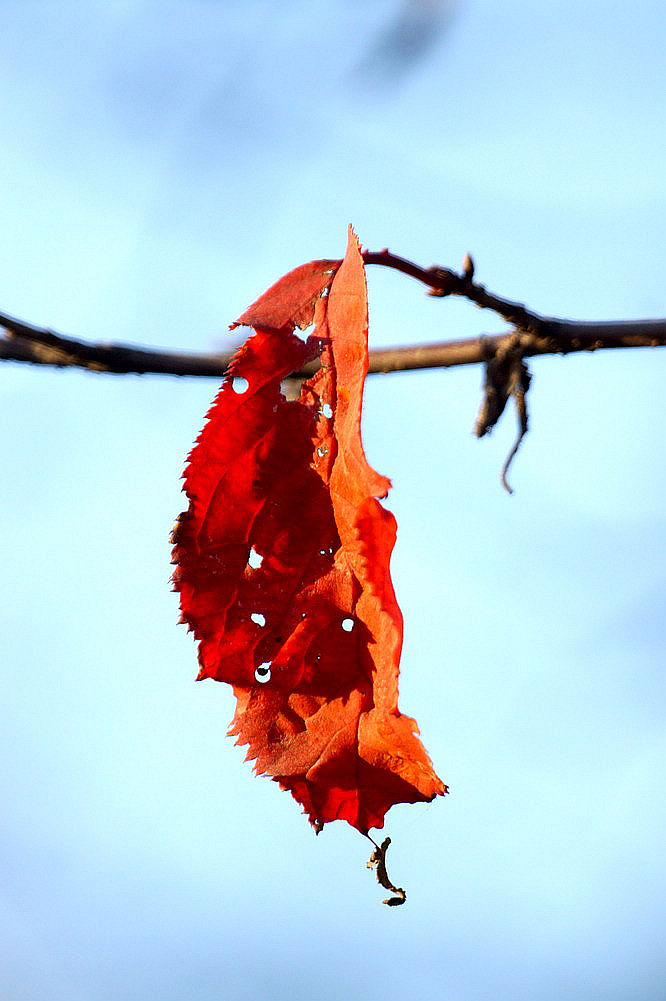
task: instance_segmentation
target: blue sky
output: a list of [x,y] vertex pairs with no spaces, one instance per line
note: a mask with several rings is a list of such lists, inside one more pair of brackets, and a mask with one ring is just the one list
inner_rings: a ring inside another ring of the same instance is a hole
[[[388,816],[394,878],[409,891],[405,908],[386,909],[365,864],[367,844],[342,823],[315,838],[292,799],[252,773],[225,733],[234,702],[222,684],[194,682],[197,658],[169,587],[169,530],[184,503],[178,478],[217,385],[211,380],[100,376],[5,365],[1,371],[3,604],[0,982],[12,1001],[122,1001],[415,998],[442,1001],[660,1001],[663,996],[665,539],[663,453],[664,355],[646,350],[534,360],[530,432],[513,469],[514,497],[503,494],[497,476],[514,432],[513,418],[483,443],[471,436],[481,380],[478,368],[374,377],[366,392],[365,435],[368,459],[395,482],[389,504],[400,522],[393,577],[406,620],[400,706],[419,720],[425,744],[452,795],[430,806],[396,807]],[[227,325],[276,278],[304,260],[343,254],[348,221],[366,246],[456,268],[470,250],[481,282],[542,312],[585,319],[664,316],[666,179],[663,168],[666,9],[660,2],[472,2],[420,5],[433,37],[412,56],[395,62],[395,25],[406,16],[399,2],[221,3],[22,3],[0,6],[0,119],[3,141],[1,309],[74,336],[203,350],[228,346]],[[465,303],[428,299],[416,282],[378,269],[369,274],[371,342],[375,347],[502,331],[503,323]]]

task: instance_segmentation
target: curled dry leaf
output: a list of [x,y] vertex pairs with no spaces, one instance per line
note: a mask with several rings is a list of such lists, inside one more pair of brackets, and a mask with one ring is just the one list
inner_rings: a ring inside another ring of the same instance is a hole
[[370,839],[374,847],[373,851],[367,864],[367,868],[375,869],[377,881],[382,887],[390,891],[393,895],[381,901],[388,906],[399,906],[405,903],[406,899],[406,893],[404,889],[395,885],[391,880],[388,874],[386,863],[386,853],[392,841],[387,836],[379,846],[371,837]]
[[[297,799],[318,831],[328,822],[342,818],[363,833],[383,825],[385,813],[394,803],[428,801],[446,792],[418,737],[416,723],[398,711],[398,676],[402,639],[402,619],[390,578],[389,563],[396,536],[396,521],[377,499],[386,496],[391,483],[367,464],[360,436],[362,398],[367,366],[367,297],[364,267],[357,239],[351,230],[344,262],[316,261],[295,270],[280,280],[237,320],[255,330],[238,352],[189,459],[184,478],[190,508],[180,517],[174,532],[175,587],[180,593],[182,615],[199,641],[200,677],[231,683],[238,703],[230,729],[259,773],[269,775]],[[299,399],[287,400],[281,392],[281,380],[321,353],[322,368],[302,386]],[[315,322],[314,332],[305,342],[293,332]]]

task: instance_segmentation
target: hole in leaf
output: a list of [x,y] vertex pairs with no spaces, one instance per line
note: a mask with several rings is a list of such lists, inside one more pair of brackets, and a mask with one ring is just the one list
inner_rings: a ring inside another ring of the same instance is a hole
[[266,623],[266,617],[261,613],[253,612],[250,617],[252,622],[253,622],[261,627],[264,627]]
[[320,413],[325,417],[329,419],[333,417],[333,412],[332,408],[329,403],[325,403],[322,407]]
[[328,446],[321,446],[317,448],[317,453],[320,457],[325,455],[329,453],[327,452],[329,451]]
[[256,668],[255,673],[255,677],[256,681],[263,684],[268,682],[271,677],[271,662],[269,661],[263,663]]
[[232,387],[234,392],[240,395],[246,392],[249,386],[248,380],[242,377],[236,377],[232,378]]
[[260,554],[252,547],[250,550],[248,557],[248,564],[251,568],[256,569],[260,568],[263,562],[264,557]]
[[347,632],[351,632],[353,630],[355,623],[353,619],[349,617],[343,619],[341,625],[343,630]]
[[314,331],[314,323],[310,323],[305,329],[301,329],[297,326],[294,328],[293,333],[296,336],[301,340],[305,342],[311,336]]

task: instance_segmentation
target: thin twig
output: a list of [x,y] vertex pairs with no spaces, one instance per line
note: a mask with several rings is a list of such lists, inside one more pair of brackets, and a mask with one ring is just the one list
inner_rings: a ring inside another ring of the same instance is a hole
[[114,343],[96,344],[63,336],[47,329],[38,328],[0,313],[0,326],[6,330],[5,336],[0,338],[0,359],[60,367],[77,367],[100,373],[127,374],[157,374],[219,377],[223,375],[232,353],[197,355]]
[[[453,341],[370,350],[369,374],[484,363],[486,367],[486,389],[476,431],[480,436],[493,428],[510,396],[515,400],[519,421],[519,434],[502,470],[502,484],[511,492],[507,479],[507,471],[527,430],[528,418],[525,396],[530,379],[523,359],[537,355],[666,345],[666,319],[600,322],[573,321],[539,315],[522,304],[492,294],[475,279],[474,261],[466,254],[460,274],[438,266],[423,268],[386,250],[362,253],[365,262],[399,271],[425,284],[431,297],[460,296],[503,317],[513,328],[504,334]],[[185,354],[121,344],[96,344],[60,335],[0,313],[0,360],[60,367],[76,367],[99,373],[169,375],[220,378],[225,375],[233,353]],[[294,381],[311,375],[319,366],[318,358],[291,376]],[[326,261],[333,273],[341,261]],[[507,370],[503,363],[504,357],[512,360]]]
[[[519,333],[521,357],[603,349],[666,345],[666,319],[600,322],[574,321],[539,315],[520,304],[488,292],[484,286],[474,281],[474,267],[470,257],[466,257],[461,274],[438,266],[423,268],[386,250],[363,253],[365,264],[387,267],[412,277],[427,286],[430,294],[437,297],[460,296],[503,317],[515,329],[501,335],[375,350],[370,351],[370,373],[402,371],[485,363]],[[0,313],[0,325],[6,332],[0,339],[0,360],[4,360],[61,367],[77,367],[100,373],[129,374],[154,374],[221,378],[225,373],[232,353],[189,354],[116,343],[97,344],[64,336]],[[315,361],[294,377],[310,376],[319,365]],[[333,270],[340,261],[329,261]]]
[[[0,325],[6,332],[0,339],[0,360],[60,367],[76,367],[99,373],[120,374],[148,374],[220,378],[224,375],[231,356],[229,352],[192,354],[115,343],[97,344],[60,335],[47,329],[37,328],[0,312]],[[651,320],[596,323],[550,320],[549,324],[558,325],[557,333],[542,335],[527,333],[521,334],[521,350],[523,357],[604,349],[666,346],[666,320]],[[370,374],[457,366],[483,363],[493,356],[515,332],[511,331],[505,334],[384,349],[370,350]],[[311,375],[318,365],[315,361],[294,376],[303,377]]]
[[[621,337],[635,330],[641,335],[658,337],[659,341],[653,342],[649,346],[666,343],[666,319],[635,321],[615,321],[605,322],[572,321],[554,317],[543,316],[528,309],[525,305],[488,292],[484,285],[473,281],[474,265],[470,256],[466,255],[461,274],[436,266],[423,268],[384,249],[379,252],[363,252],[364,263],[388,267],[412,277],[429,287],[429,294],[437,298],[452,295],[464,297],[481,308],[488,309],[503,317],[508,323],[524,332],[536,334],[541,338],[551,337],[575,340],[579,337],[586,343],[573,347],[569,350],[589,350],[594,339]],[[636,344],[618,346],[644,346]],[[605,344],[598,347],[614,346]],[[552,353],[545,351],[533,353]]]

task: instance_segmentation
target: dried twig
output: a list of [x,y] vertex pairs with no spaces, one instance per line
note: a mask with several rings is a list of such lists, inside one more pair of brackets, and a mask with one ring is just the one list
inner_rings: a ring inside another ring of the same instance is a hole
[[[488,362],[519,330],[521,357],[603,349],[666,345],[666,319],[611,322],[572,321],[541,316],[522,305],[488,292],[483,285],[474,282],[474,265],[467,254],[461,274],[439,267],[423,268],[385,250],[375,253],[366,251],[363,256],[366,264],[388,267],[410,276],[428,286],[429,294],[437,297],[462,296],[482,308],[489,309],[506,319],[515,329],[507,334],[370,351],[370,373],[380,373]],[[139,347],[117,343],[97,344],[64,336],[0,313],[0,326],[6,333],[0,337],[0,360],[5,360],[61,367],[78,367],[99,373],[176,375],[220,378],[225,374],[231,353],[191,354]],[[294,376],[310,376],[317,366],[316,361]],[[332,269],[340,262],[330,261]]]
[[[474,279],[475,267],[470,255],[466,255],[460,274],[442,267],[421,267],[384,249],[379,252],[363,252],[365,264],[387,267],[412,277],[428,287],[428,294],[435,297],[460,296],[503,317],[513,327],[508,333],[462,340],[370,350],[369,374],[484,363],[486,367],[484,398],[475,429],[479,437],[489,432],[502,414],[509,398],[515,400],[519,421],[519,434],[502,470],[502,484],[512,493],[506,477],[508,470],[528,428],[526,397],[530,379],[524,359],[538,355],[637,347],[666,346],[666,319],[600,322],[574,321],[540,315],[523,305],[492,293]],[[0,360],[63,367],[76,367],[99,373],[172,375],[220,378],[226,374],[232,353],[186,354],[119,344],[96,344],[60,335],[0,313]],[[311,376],[320,365],[317,359],[292,375],[293,380]],[[325,262],[333,272],[341,262],[333,260]]]
[[[224,376],[231,357],[229,352],[204,354],[172,352],[166,350],[143,348],[115,343],[97,344],[56,334],[49,330],[35,327],[0,313],[0,328],[4,328],[5,336],[0,335],[0,360],[60,367],[77,367],[98,373],[119,374],[145,374],[219,378]],[[483,363],[516,334],[511,332],[506,334],[375,350],[370,351],[370,374],[461,366]],[[617,348],[666,346],[666,320],[603,324],[570,324],[577,331],[575,336],[557,339],[521,334],[522,357]],[[314,362],[293,376],[303,378],[312,375],[318,365]],[[587,325],[595,328],[591,333],[586,330]]]

